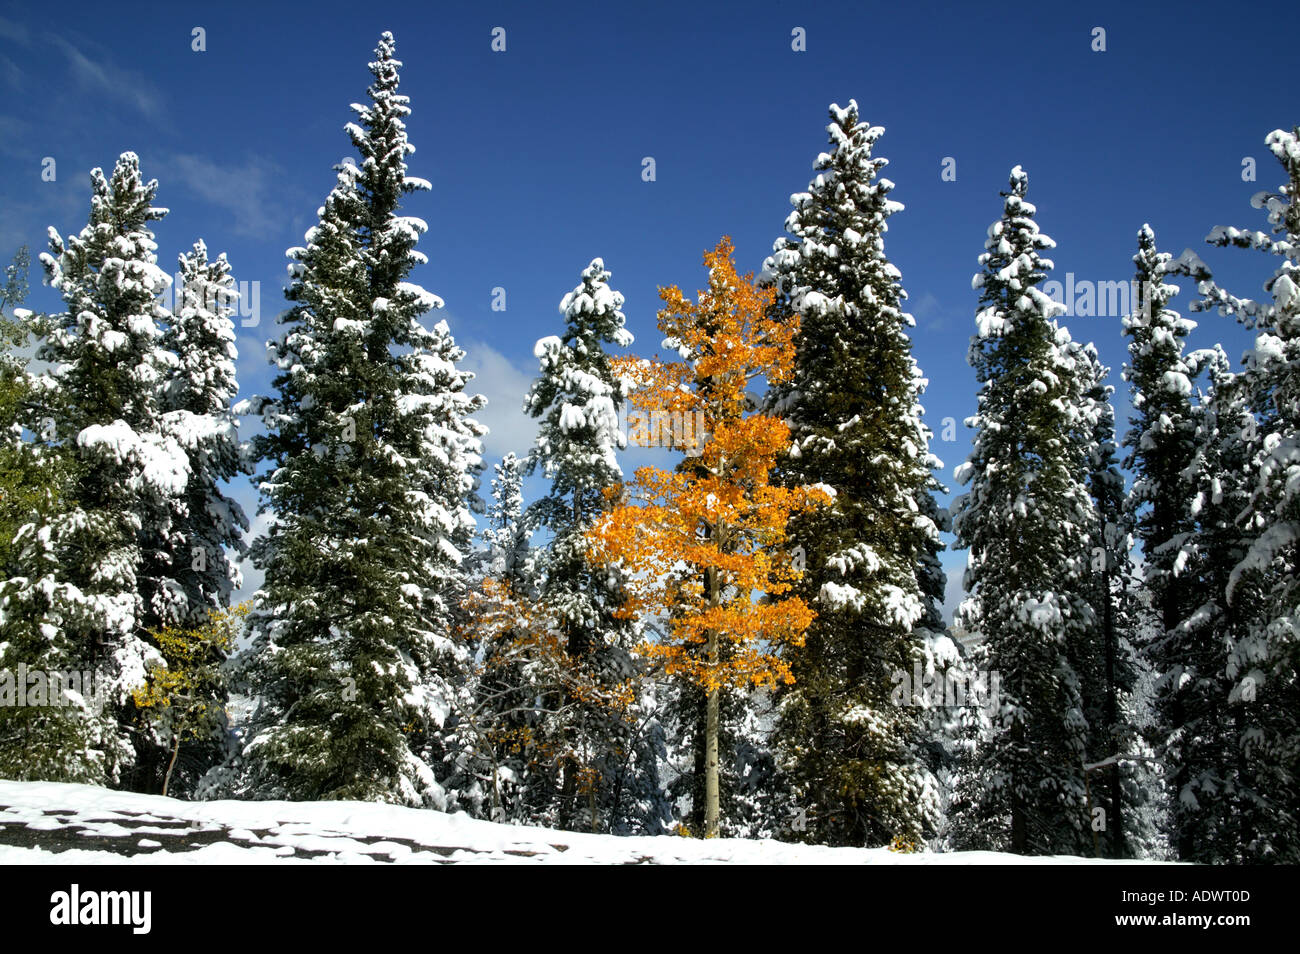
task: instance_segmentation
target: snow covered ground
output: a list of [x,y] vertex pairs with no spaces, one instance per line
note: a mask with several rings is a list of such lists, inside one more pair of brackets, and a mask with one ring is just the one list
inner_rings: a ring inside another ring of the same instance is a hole
[[729,839],[704,842],[674,836],[622,838],[499,824],[444,813],[357,802],[186,802],[160,796],[116,792],[84,785],[0,781],[0,864],[244,864],[324,862],[330,863],[753,864],[945,864],[1100,863],[1076,857],[1032,858],[989,852],[899,854],[885,849],[832,848]]

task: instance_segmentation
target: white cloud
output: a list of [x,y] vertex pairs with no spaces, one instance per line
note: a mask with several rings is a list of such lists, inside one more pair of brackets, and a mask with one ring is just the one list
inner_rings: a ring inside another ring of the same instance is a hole
[[906,304],[917,323],[918,327],[931,332],[950,329],[952,322],[952,315],[939,299],[928,290],[917,295],[913,295]]
[[4,56],[0,55],[0,76],[3,76],[5,84],[9,86],[12,94],[26,87],[26,76],[16,63]]
[[473,393],[482,393],[488,400],[488,405],[476,415],[476,419],[490,428],[490,433],[484,438],[486,472],[490,473],[491,464],[510,450],[522,457],[530,450],[537,431],[537,422],[522,411],[522,403],[537,373],[532,366],[520,367],[488,343],[474,340],[457,341],[466,352],[462,367],[476,375],[467,388]]
[[218,163],[194,154],[175,154],[168,164],[169,178],[178,181],[211,205],[229,211],[233,220],[232,229],[235,233],[254,236],[278,232],[287,217],[281,213],[281,203],[276,197],[282,188],[283,175],[275,163],[254,156],[241,165]]
[[[253,565],[252,561],[246,557],[240,564],[243,585],[232,595],[232,604],[236,604],[253,597],[262,586],[264,579],[264,572]],[[269,511],[251,517],[249,530],[243,535],[245,543],[250,544],[268,530],[274,519],[274,515]],[[247,493],[236,492],[231,495],[236,497],[249,515],[253,514],[257,506],[255,493],[250,484]]]
[[958,566],[947,570],[945,591],[942,612],[945,620],[951,625],[954,612],[965,597],[962,582],[964,567]]
[[80,85],[108,98],[114,99],[134,108],[146,116],[154,117],[161,112],[161,97],[154,87],[140,74],[125,70],[106,62],[93,60],[80,49],[61,37],[51,37],[51,41],[64,53],[68,60],[74,77]]
[[31,39],[30,31],[22,24],[0,17],[0,36],[24,46],[30,45]]

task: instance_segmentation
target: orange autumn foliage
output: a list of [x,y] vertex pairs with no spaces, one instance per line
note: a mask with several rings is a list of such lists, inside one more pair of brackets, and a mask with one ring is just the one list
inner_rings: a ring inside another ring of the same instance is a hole
[[629,402],[644,411],[704,420],[704,444],[675,471],[643,466],[629,485],[609,492],[613,508],[594,523],[587,537],[592,561],[621,564],[629,596],[626,613],[644,612],[666,617],[666,640],[641,644],[640,653],[660,663],[665,673],[687,679],[707,690],[794,682],[781,648],[802,645],[803,635],[816,614],[799,596],[785,596],[798,576],[791,554],[784,551],[786,522],[793,512],[830,503],[829,494],[818,488],[783,488],[769,482],[776,458],[790,446],[789,428],[778,418],[755,413],[745,391],[755,378],[782,382],[792,371],[797,318],[772,318],[773,289],[755,287],[752,274],[737,275],[729,237],[704,256],[710,286],[690,302],[676,286],[660,289],[659,327],[687,360],[671,363],[632,358],[620,360],[617,371],[637,384]]

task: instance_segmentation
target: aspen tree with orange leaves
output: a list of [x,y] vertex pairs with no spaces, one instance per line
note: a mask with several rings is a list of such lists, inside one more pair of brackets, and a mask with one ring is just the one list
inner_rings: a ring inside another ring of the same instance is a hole
[[702,420],[702,446],[685,447],[692,453],[675,472],[644,466],[623,489],[619,503],[592,526],[588,538],[593,559],[622,567],[630,600],[624,612],[644,612],[666,620],[662,639],[644,643],[639,650],[666,675],[699,687],[706,693],[704,836],[716,837],[719,818],[718,750],[720,694],[793,681],[782,651],[799,645],[815,614],[803,599],[788,594],[799,573],[796,560],[785,548],[786,525],[791,514],[829,504],[831,496],[819,486],[786,488],[770,483],[774,462],[789,446],[789,430],[779,418],[758,413],[747,389],[753,380],[783,381],[791,372],[797,323],[770,318],[773,290],[756,288],[751,274],[738,276],[729,237],[704,256],[709,285],[692,302],[676,286],[660,289],[659,326],[683,360],[669,363],[633,358],[621,359],[619,370],[637,385],[629,399],[637,408],[676,420]]

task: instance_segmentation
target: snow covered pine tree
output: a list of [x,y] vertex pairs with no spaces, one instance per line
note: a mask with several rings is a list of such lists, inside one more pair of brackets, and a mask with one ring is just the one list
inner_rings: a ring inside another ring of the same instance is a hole
[[[559,728],[558,790],[553,794],[555,823],[562,827],[659,832],[665,808],[659,789],[657,760],[649,743],[654,716],[646,712],[636,676],[645,665],[631,653],[640,635],[639,623],[624,610],[627,598],[616,567],[595,565],[588,553],[586,531],[612,506],[604,491],[624,483],[616,453],[627,446],[618,417],[631,382],[615,371],[606,346],[628,347],[634,339],[625,327],[622,295],[609,286],[610,274],[598,257],[581,273],[581,281],[559,304],[565,319],[564,335],[540,338],[535,347],[540,372],[524,402],[524,410],[542,422],[528,462],[529,473],[540,468],[551,483],[548,494],[527,508],[528,527],[549,530],[553,538],[543,553],[540,598],[558,626],[570,666],[583,670],[575,682],[595,688],[594,698],[561,700],[565,715]],[[619,688],[633,692],[624,703],[612,704]],[[579,819],[584,804],[588,818]]]
[[[183,493],[171,498],[167,531],[153,557],[170,584],[153,592],[154,610],[161,627],[179,627],[179,633],[208,622],[209,614],[229,608],[231,594],[242,584],[238,562],[248,550],[242,535],[249,525],[241,506],[221,489],[238,474],[252,472],[244,449],[238,439],[238,418],[231,407],[237,393],[235,332],[232,317],[239,296],[224,252],[211,260],[201,239],[179,257],[178,286],[173,290],[174,312],[161,341],[177,361],[162,386],[163,427],[186,451],[189,473]],[[190,733],[178,750],[169,791],[188,795],[206,771],[228,758],[229,733],[224,714],[228,700],[218,668],[225,655],[210,647],[220,658],[193,661],[195,665],[206,664],[215,677],[201,684],[210,697],[210,713],[203,723],[212,733]],[[147,770],[149,790],[156,790],[166,772],[158,757],[176,741],[171,737],[140,766]],[[150,726],[153,733],[169,736],[174,730],[167,724]]]
[[1245,531],[1246,552],[1231,572],[1225,597],[1248,615],[1247,632],[1230,641],[1226,673],[1234,683],[1230,695],[1241,730],[1238,749],[1250,789],[1248,796],[1267,823],[1253,832],[1243,826],[1243,854],[1252,861],[1300,862],[1300,820],[1294,810],[1300,779],[1300,126],[1289,132],[1279,128],[1266,136],[1266,145],[1282,165],[1287,179],[1277,190],[1256,193],[1251,204],[1267,211],[1270,232],[1216,226],[1207,239],[1212,245],[1259,249],[1282,259],[1264,286],[1272,302],[1232,296],[1208,277],[1197,287],[1203,298],[1191,306],[1198,311],[1213,308],[1235,317],[1256,333],[1242,382],[1249,396],[1252,487],[1248,504],[1236,521]]
[[472,707],[457,718],[461,737],[474,754],[465,761],[465,770],[485,783],[484,806],[492,820],[543,824],[538,802],[547,807],[549,790],[539,796],[536,790],[548,788],[535,780],[534,773],[548,775],[551,766],[537,756],[538,728],[536,667],[530,667],[524,653],[535,631],[535,617],[527,608],[536,595],[534,559],[523,517],[523,461],[510,451],[494,468],[491,497],[485,512],[487,525],[480,535],[488,547],[471,555],[469,590],[464,602],[461,635],[466,639],[478,665],[471,686]]
[[1203,413],[1192,404],[1193,382],[1204,356],[1186,353],[1186,338],[1197,325],[1169,307],[1179,288],[1166,280],[1173,273],[1172,256],[1158,250],[1153,229],[1145,224],[1138,234],[1135,281],[1136,308],[1124,321],[1130,359],[1124,375],[1130,387],[1134,418],[1124,442],[1129,451],[1125,464],[1135,476],[1125,504],[1125,522],[1141,545],[1143,558],[1139,628],[1144,654],[1154,674],[1157,723],[1153,740],[1165,769],[1165,781],[1172,793],[1169,822],[1171,840],[1179,858],[1193,861],[1217,839],[1207,836],[1217,810],[1194,797],[1197,790],[1218,792],[1210,801],[1225,808],[1231,801],[1222,771],[1208,768],[1225,754],[1227,689],[1220,635],[1185,623],[1194,610],[1208,611],[1213,602],[1212,569],[1204,562],[1207,552],[1195,538],[1194,496],[1207,455],[1198,452],[1198,421]]
[[179,361],[164,387],[164,425],[186,449],[191,473],[171,526],[174,543],[173,574],[181,588],[171,595],[172,609],[159,613],[169,621],[192,623],[204,621],[208,610],[225,608],[241,581],[238,562],[247,550],[242,538],[249,525],[241,506],[222,491],[221,485],[251,470],[237,438],[238,419],[231,407],[237,393],[235,333],[232,316],[238,295],[224,252],[210,260],[205,243],[201,240],[179,258],[180,287],[176,291],[175,313],[162,341]]
[[176,497],[184,492],[190,468],[185,449],[165,424],[164,387],[178,362],[164,347],[163,334],[171,316],[158,300],[170,279],[157,265],[151,224],[168,211],[152,205],[158,182],[143,182],[136,154],[121,154],[110,179],[93,169],[90,221],[78,236],[64,240],[51,228],[49,252],[40,256],[48,282],[61,293],[68,311],[53,317],[36,356],[49,365],[37,380],[46,440],[58,444],[72,467],[71,509],[55,515],[38,533],[44,566],[9,595],[39,610],[47,638],[96,674],[101,695],[108,697],[102,712],[87,715],[98,741],[88,752],[69,753],[69,759],[89,759],[101,784],[125,783],[157,791],[152,773],[129,779],[124,773],[141,755],[148,764],[164,747],[150,731],[143,732],[128,693],[144,681],[148,665],[162,662],[146,633],[162,623],[163,595],[179,589],[167,552]]
[[1008,850],[1021,854],[1086,853],[1092,849],[1083,770],[1088,741],[1079,676],[1072,664],[1078,645],[1092,640],[1089,557],[1097,515],[1088,489],[1088,446],[1093,430],[1087,376],[1065,330],[1053,319],[1064,310],[1039,288],[1053,264],[1041,254],[1056,244],[1036,226],[1034,206],[1025,200],[1028,176],[1018,165],[1012,171],[1001,219],[991,226],[974,283],[981,301],[968,357],[980,383],[974,449],[956,475],[970,489],[952,505],[958,546],[971,550],[964,583],[968,598],[959,611],[969,632],[982,639],[975,652],[977,668],[999,676],[997,707],[962,773],[954,799],[953,839],[957,848]]
[[1247,754],[1249,736],[1245,706],[1231,702],[1234,680],[1228,676],[1228,651],[1247,637],[1264,601],[1260,580],[1238,586],[1229,602],[1227,595],[1232,573],[1250,548],[1249,533],[1236,520],[1249,509],[1254,483],[1251,463],[1258,448],[1258,435],[1245,376],[1231,374],[1229,357],[1218,347],[1208,356],[1209,388],[1192,411],[1194,450],[1185,472],[1189,524],[1172,563],[1176,581],[1188,587],[1188,601],[1176,626],[1160,640],[1160,631],[1153,632],[1148,652],[1156,675],[1157,724],[1152,737],[1165,768],[1169,800],[1166,825],[1175,858],[1201,864],[1232,864],[1250,861],[1247,844],[1272,827],[1270,808],[1255,797]]
[[1119,464],[1109,368],[1102,364],[1094,346],[1072,344],[1072,351],[1084,380],[1091,430],[1087,435],[1088,483],[1097,519],[1091,529],[1091,601],[1094,617],[1091,638],[1071,644],[1072,664],[1079,676],[1084,715],[1089,727],[1087,764],[1091,765],[1088,792],[1095,850],[1111,857],[1132,857],[1137,846],[1150,847],[1155,834],[1145,822],[1149,813],[1130,813],[1130,807],[1145,806],[1160,787],[1143,740],[1136,730],[1147,702],[1133,698],[1139,683],[1140,666],[1132,642],[1131,584],[1132,570],[1129,536],[1124,532],[1125,489]]
[[253,547],[253,557],[266,573],[264,589],[250,620],[253,643],[238,669],[258,703],[233,789],[256,798],[361,799],[449,809],[457,806],[457,750],[447,743],[457,708],[465,703],[464,648],[452,638],[454,615],[464,592],[460,565],[476,531],[472,513],[485,429],[470,418],[485,401],[464,391],[471,375],[456,366],[463,356],[444,321],[427,330],[419,318],[442,301],[405,278],[424,259],[414,246],[427,227],[421,220],[397,214],[401,197],[430,185],[406,174],[408,97],[398,94],[399,78],[391,33],[379,40],[367,105],[353,106],[361,121],[346,128],[362,164],[344,163],[304,247],[291,249],[288,327],[274,349],[279,395],[262,410],[267,432],[255,445],[271,463],[261,487],[275,521]]
[[[45,780],[106,785],[112,770],[111,753],[120,747],[115,721],[68,697],[66,705],[14,705],[22,670],[48,672],[82,671],[87,660],[85,647],[66,623],[68,614],[78,613],[85,604],[79,591],[63,580],[60,568],[72,558],[81,537],[77,521],[68,517],[73,462],[63,445],[49,441],[52,434],[41,418],[36,381],[22,350],[42,318],[16,306],[25,300],[30,257],[24,247],[6,268],[0,292],[0,430],[0,777],[17,780]],[[25,440],[24,429],[34,436]]]
[[877,175],[888,161],[871,154],[884,129],[861,122],[856,102],[830,107],[830,152],[819,155],[809,192],[794,195],[786,228],[792,237],[777,240],[763,276],[782,294],[777,306],[801,318],[792,378],[771,388],[767,406],[791,428],[791,448],[779,463],[778,480],[789,488],[821,481],[835,490],[834,506],[797,515],[790,526],[790,546],[806,554],[806,570],[794,589],[818,611],[803,646],[790,651],[794,683],[782,691],[778,737],[799,805],[808,815],[807,840],[838,845],[879,845],[899,836],[915,843],[937,826],[938,791],[922,757],[921,704],[911,696],[895,698],[900,674],[911,674],[916,663],[933,669],[932,642],[945,639],[936,602],[943,592],[930,576],[940,544],[933,470],[939,463],[927,450],[930,433],[921,418],[920,395],[925,385],[912,356],[900,273],[883,252],[888,218],[903,207],[888,197],[894,183]]

